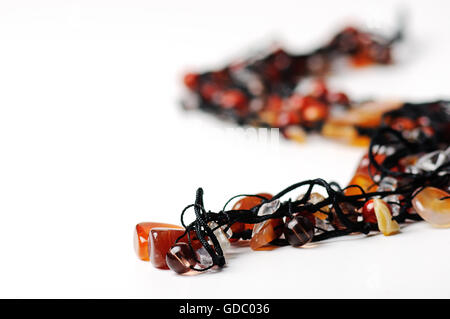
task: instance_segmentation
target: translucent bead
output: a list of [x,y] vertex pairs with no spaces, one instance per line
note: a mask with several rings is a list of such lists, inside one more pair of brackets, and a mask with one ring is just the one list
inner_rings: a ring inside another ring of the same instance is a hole
[[[369,176],[357,173],[352,179],[349,183],[349,185],[358,185],[366,192],[375,191],[377,190],[377,186],[374,182]],[[344,192],[346,196],[357,195],[362,194],[361,190],[357,187],[349,187],[351,188],[347,188]]]
[[373,199],[373,206],[374,210],[377,220],[379,230],[386,236],[388,236],[397,233],[400,229],[398,223],[394,220],[392,218],[390,207],[387,203],[380,199]]
[[418,169],[424,171],[433,171],[435,170],[440,166],[449,161],[449,158],[450,146],[446,151],[442,150],[435,151],[424,155],[419,158],[415,166]]
[[[257,224],[253,229],[252,238],[250,242],[250,245],[253,250],[260,248],[268,244],[272,241],[276,239],[282,234],[283,230],[283,222],[282,218],[278,218],[274,219],[270,219]],[[261,206],[258,212],[258,216],[262,216],[272,214],[279,208],[280,204],[279,199],[265,204]]]
[[217,239],[225,255],[226,251],[230,248],[230,243],[227,236],[221,227],[218,227],[218,224],[214,222],[210,222],[209,221],[208,226],[212,229],[218,228],[213,232]]
[[187,273],[191,270],[191,266],[195,266],[196,262],[192,251],[188,244],[184,243],[177,243],[171,247],[168,251],[165,257],[165,264],[172,270],[179,274]]
[[[168,265],[166,263],[166,255],[170,248],[175,244],[176,240],[180,237],[185,233],[185,229],[161,228],[153,228],[150,230],[149,241],[149,252],[150,260],[154,267],[162,269],[168,269]],[[181,238],[182,243],[187,241],[187,236]]]
[[184,229],[180,226],[170,224],[150,222],[140,222],[135,227],[133,244],[134,242],[134,247],[136,254],[140,259],[145,261],[149,261],[149,249],[148,245],[149,233],[152,228],[159,227],[173,228],[180,229]]
[[442,199],[450,196],[449,192],[433,187],[426,187],[418,193],[412,200],[412,204],[416,212],[425,220],[434,226],[441,227],[450,227],[450,198]]
[[287,241],[293,246],[301,246],[311,241],[314,235],[314,226],[309,219],[299,215],[294,217],[294,218],[284,225],[284,235]]
[[198,262],[197,266],[198,266],[201,268],[205,268],[210,266],[214,263],[213,262],[212,258],[208,252],[204,247],[201,247],[195,251],[196,253],[197,258]]
[[[236,202],[232,208],[232,210],[249,210],[256,206],[261,204],[262,200],[261,198],[252,196],[246,196]],[[244,232],[246,230],[252,230],[255,224],[247,224],[239,222],[235,222],[235,223],[231,225],[230,229],[231,229],[232,234],[236,234]],[[273,195],[266,193],[260,193],[256,194],[263,197],[267,199],[271,199]],[[238,239],[230,238],[229,242],[234,242],[238,241]]]
[[365,222],[375,224],[377,223],[377,219],[375,214],[374,205],[374,201],[373,199],[369,199],[364,205],[362,211],[362,215]]

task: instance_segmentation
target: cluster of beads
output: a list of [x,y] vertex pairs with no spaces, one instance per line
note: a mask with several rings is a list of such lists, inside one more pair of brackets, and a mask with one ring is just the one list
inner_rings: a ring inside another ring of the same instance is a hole
[[[254,250],[264,250],[284,245],[299,247],[330,238],[355,233],[367,234],[372,231],[378,231],[387,236],[400,232],[400,224],[408,220],[424,220],[437,227],[450,227],[450,131],[450,102],[440,101],[426,104],[405,103],[401,109],[385,113],[382,118],[383,125],[372,138],[370,147],[359,163],[353,176],[347,187],[341,188],[337,183],[328,183],[321,179],[303,181],[289,187],[274,195],[267,193],[235,196],[227,202],[222,210],[217,213],[205,210],[203,202],[203,189],[198,189],[195,203],[186,207],[181,216],[181,226],[157,223],[140,223],[136,225],[135,238],[136,253],[143,260],[150,260],[156,268],[171,269],[180,274],[203,271],[224,266],[228,248],[238,241],[245,242]],[[184,224],[184,213],[193,207],[196,217],[195,221],[188,225]],[[281,200],[289,193],[301,187],[307,187],[306,191],[293,199]],[[400,131],[391,128],[400,122],[415,123]],[[231,209],[226,211],[227,204],[238,198]],[[327,195],[314,191],[314,187],[321,187]]]
[[[391,53],[392,44],[401,37],[400,32],[390,39],[368,32],[364,32],[353,27],[348,27],[335,35],[326,45],[306,54],[290,54],[279,47],[265,55],[253,57],[233,63],[221,69],[202,73],[187,73],[184,78],[184,83],[188,90],[183,106],[187,109],[199,108],[233,120],[239,124],[246,124],[262,127],[278,127],[286,138],[298,141],[304,141],[307,132],[316,131],[328,136],[343,135],[351,139],[352,143],[359,144],[362,136],[369,134],[374,123],[360,121],[352,126],[340,127],[328,126],[324,128],[324,123],[334,123],[336,119],[349,117],[356,110],[360,111],[361,105],[352,102],[344,92],[330,90],[323,77],[330,72],[335,61],[342,58],[347,58],[352,66],[364,66],[374,64],[388,64],[392,62]],[[364,109],[372,119],[379,117],[379,105],[375,108]],[[396,103],[389,103],[388,108],[398,107]]]

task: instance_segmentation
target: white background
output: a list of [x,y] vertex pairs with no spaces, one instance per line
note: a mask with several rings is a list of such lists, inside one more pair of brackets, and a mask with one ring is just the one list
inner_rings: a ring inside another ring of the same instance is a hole
[[[181,112],[178,103],[181,91],[180,76],[186,70],[196,70],[219,66],[233,58],[265,46],[275,39],[295,51],[307,50],[321,44],[350,19],[387,30],[394,25],[398,4],[394,1],[223,1],[167,1],[159,4],[155,1],[4,1],[0,1],[0,297],[144,297],[148,298],[195,297],[259,297],[282,298],[333,297],[450,297],[450,230],[439,230],[422,223],[406,226],[397,236],[358,236],[326,242],[309,249],[282,248],[269,252],[253,252],[248,248],[237,249],[224,271],[188,277],[156,269],[135,257],[132,242],[133,226],[140,221],[178,222],[181,209],[193,202],[196,188],[204,187],[206,208],[217,212],[229,197],[238,193],[276,192],[296,181],[318,177],[347,183],[363,150],[312,137],[305,146],[281,140],[279,147],[240,143],[235,137],[212,134],[219,129],[233,126],[202,114]],[[448,84],[450,79],[450,7],[448,1],[404,1],[409,14],[408,39],[397,51],[398,63],[394,66],[355,70],[332,77],[331,84],[355,97],[399,98],[413,101],[450,97]]]

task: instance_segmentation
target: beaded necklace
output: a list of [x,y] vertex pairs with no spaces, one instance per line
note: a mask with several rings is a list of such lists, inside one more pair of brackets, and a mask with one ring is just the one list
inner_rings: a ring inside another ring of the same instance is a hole
[[[328,137],[343,139],[353,144],[368,144],[368,151],[361,160],[349,185],[342,187],[338,183],[317,179],[301,181],[282,190],[274,195],[265,193],[237,195],[228,200],[222,209],[216,212],[206,210],[203,200],[203,188],[197,190],[194,203],[186,207],[181,214],[181,226],[161,223],[138,223],[135,230],[135,249],[140,259],[150,261],[156,268],[169,269],[181,274],[205,271],[225,266],[230,245],[239,241],[247,242],[253,250],[262,250],[272,247],[291,245],[297,247],[335,237],[358,233],[380,232],[386,236],[399,233],[401,224],[409,220],[415,221],[424,220],[437,227],[450,227],[450,101],[436,101],[424,103],[376,102],[355,103],[344,93],[329,90],[324,80],[325,74],[338,59],[348,58],[354,66],[392,63],[391,46],[403,37],[401,29],[389,39],[353,28],[346,28],[333,37],[329,43],[307,54],[295,55],[279,49],[263,56],[253,57],[218,70],[198,74],[188,73],[183,80],[189,91],[189,97],[182,105],[187,109],[197,108],[234,121],[240,125],[280,128],[286,138],[303,141],[308,132],[317,132]],[[298,83],[311,76],[315,78],[308,93],[299,93]],[[293,191],[303,187],[307,191],[294,199],[286,197]],[[195,213],[195,220],[187,225],[184,220],[186,212]],[[319,187],[326,196],[316,192]],[[234,201],[232,209],[226,208]]]

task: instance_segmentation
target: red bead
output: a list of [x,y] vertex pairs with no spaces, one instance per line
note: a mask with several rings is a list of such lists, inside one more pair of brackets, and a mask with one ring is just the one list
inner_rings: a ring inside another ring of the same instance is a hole
[[240,90],[232,89],[233,90],[228,90],[223,93],[221,97],[220,104],[225,108],[241,108],[246,106],[247,104],[247,98],[244,93],[243,94]]
[[183,81],[184,81],[185,86],[192,90],[196,89],[198,84],[198,75],[193,73],[187,73],[184,77]]
[[374,205],[374,201],[373,199],[369,199],[364,205],[362,211],[362,215],[365,222],[376,224],[377,223],[377,219],[375,214]]
[[268,97],[266,103],[266,108],[267,110],[276,111],[280,111],[282,107],[283,103],[283,101],[280,96],[276,95],[272,95]]
[[208,101],[212,100],[213,98],[220,90],[218,86],[214,84],[210,83],[204,83],[206,84],[202,84],[200,88],[200,93],[203,98]]

